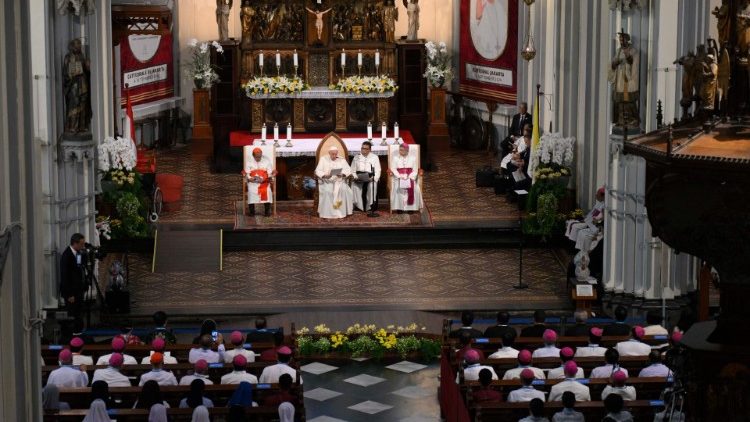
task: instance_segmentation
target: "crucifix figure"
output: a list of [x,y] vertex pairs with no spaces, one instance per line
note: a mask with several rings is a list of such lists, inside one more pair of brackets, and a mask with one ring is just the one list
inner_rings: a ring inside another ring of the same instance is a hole
[[317,32],[317,40],[322,41],[322,33],[324,25],[323,19],[323,15],[329,12],[332,9],[330,8],[324,11],[316,11],[306,8],[307,11],[316,16],[316,20],[315,25]]

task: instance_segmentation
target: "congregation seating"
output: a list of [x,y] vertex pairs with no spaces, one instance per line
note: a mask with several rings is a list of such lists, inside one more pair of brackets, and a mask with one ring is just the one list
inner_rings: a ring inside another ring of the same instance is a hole
[[[484,403],[474,408],[475,414],[474,422],[495,422],[516,421],[529,415],[529,403],[504,403]],[[658,411],[663,404],[661,401],[643,400],[625,401],[625,409],[631,412],[635,421],[652,421],[654,413]],[[603,401],[589,401],[585,402],[576,402],[575,409],[585,414],[586,420],[597,421],[602,420],[607,413],[604,407]],[[549,402],[545,404],[545,415],[551,420],[554,413],[563,409],[562,402]]]
[[[261,407],[246,408],[245,413],[248,418],[255,422],[278,421],[278,411],[277,407],[259,406]],[[64,410],[53,413],[45,413],[43,421],[54,422],[80,421],[86,416],[87,409],[72,409],[70,410]],[[110,412],[111,417],[116,419],[118,422],[143,421],[148,419],[149,411],[144,409],[116,409]],[[171,421],[189,421],[192,419],[193,409],[185,408],[173,408],[166,409]],[[229,408],[225,407],[216,407],[208,409],[209,414],[215,421],[217,417],[226,417],[229,412]],[[300,407],[296,409],[295,414],[301,415],[299,420],[304,421],[305,417],[304,409]]]

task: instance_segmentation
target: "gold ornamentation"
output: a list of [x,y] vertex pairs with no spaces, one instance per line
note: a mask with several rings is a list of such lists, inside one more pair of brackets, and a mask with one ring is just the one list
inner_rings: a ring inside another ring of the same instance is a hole
[[300,132],[305,130],[304,121],[305,108],[304,105],[304,100],[300,99],[294,99],[293,103],[293,128],[295,132]]
[[378,115],[377,120],[387,122],[389,121],[389,99],[378,99],[377,107],[377,111]]
[[346,131],[347,129],[346,101],[346,99],[336,99],[336,131]]
[[259,100],[252,100],[252,112],[251,116],[252,126],[252,130],[256,131],[260,130],[263,124],[263,119],[264,115],[263,110],[263,102]]

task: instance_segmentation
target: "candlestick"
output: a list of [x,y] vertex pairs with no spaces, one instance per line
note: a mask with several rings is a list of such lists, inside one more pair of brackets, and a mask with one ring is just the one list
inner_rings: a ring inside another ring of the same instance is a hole
[[398,139],[399,137],[399,132],[400,130],[398,122],[395,122],[394,125],[394,139]]
[[264,143],[267,135],[267,128],[266,123],[263,123],[261,133],[261,138]]
[[261,49],[261,51],[259,55],[259,66],[262,67],[264,66],[264,54]]
[[362,66],[363,62],[363,56],[361,50],[359,50],[357,57],[357,62],[358,66]]
[[279,138],[279,128],[278,123],[275,123],[274,126],[274,139],[276,142]]
[[386,122],[382,122],[381,127],[381,136],[382,140],[381,142],[381,146],[383,146],[387,145],[387,127]]
[[298,65],[298,56],[296,48],[294,51],[293,58],[293,64],[296,68]]
[[342,68],[345,67],[346,63],[346,56],[345,51],[346,50],[342,49],[341,56],[341,64]]
[[285,147],[292,147],[291,138],[292,140],[292,127],[291,123],[288,123],[287,128],[287,141],[285,145]]
[[373,131],[372,122],[368,122],[367,131],[367,138],[368,140],[372,140]]

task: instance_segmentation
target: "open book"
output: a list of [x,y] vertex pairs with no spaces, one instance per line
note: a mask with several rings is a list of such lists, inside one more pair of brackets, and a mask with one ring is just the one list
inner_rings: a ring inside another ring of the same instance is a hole
[[335,168],[330,170],[330,175],[333,176],[337,176],[341,174],[342,173],[342,169],[340,168]]

